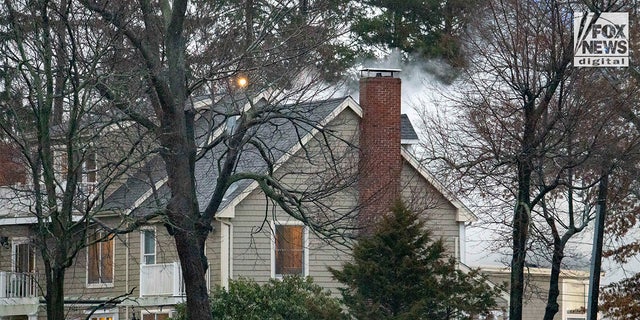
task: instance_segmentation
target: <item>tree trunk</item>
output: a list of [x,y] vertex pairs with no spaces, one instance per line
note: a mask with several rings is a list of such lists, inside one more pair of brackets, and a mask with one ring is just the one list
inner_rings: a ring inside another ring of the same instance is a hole
[[181,264],[187,299],[187,319],[212,319],[205,276],[207,268],[207,262],[204,252],[205,242],[211,229],[210,221],[202,218],[196,196],[195,171],[196,148],[194,134],[194,112],[180,110],[169,120],[165,120],[163,126],[165,134],[160,137],[163,148],[162,156],[165,162],[171,194],[171,198],[167,206],[168,224],[169,233],[173,234]]
[[45,295],[47,319],[65,319],[64,300],[64,291],[65,271],[63,268],[51,267],[45,267],[46,277],[46,295]]
[[[511,264],[510,301],[509,312],[509,320],[522,320],[522,304],[524,285],[524,270],[526,251],[527,236],[529,225],[529,213],[530,209],[528,187],[528,183],[525,188],[520,190],[514,215],[513,226],[513,254]],[[523,180],[528,181],[531,173],[529,169],[528,178],[523,178]]]
[[[199,216],[198,205],[195,198],[194,185],[188,189],[186,188],[181,189],[174,184],[172,190],[181,194],[173,196],[168,207],[169,220],[171,224],[168,227],[174,238],[178,255],[180,260],[185,289],[187,306],[186,311],[188,319],[201,319],[205,320],[212,319],[209,302],[206,277],[205,276],[208,266],[204,250],[206,240],[211,228],[208,224],[202,223]],[[185,183],[190,183],[188,175],[179,180]]]
[[207,262],[204,252],[205,242],[211,229],[211,220],[203,219],[200,212],[196,194],[195,165],[197,151],[194,132],[195,110],[187,105],[188,89],[186,85],[187,81],[186,47],[183,27],[188,0],[173,2],[171,19],[167,26],[167,32],[165,42],[168,66],[166,79],[162,73],[156,74],[156,80],[162,83],[154,87],[160,99],[162,107],[160,141],[163,148],[161,153],[166,167],[169,187],[171,191],[171,198],[167,206],[167,212],[169,223],[168,230],[173,234],[181,265],[187,298],[186,305],[187,319],[212,320],[206,278]]
[[594,232],[594,242],[592,258],[592,264],[590,272],[589,299],[588,303],[587,318],[589,320],[596,320],[598,313],[598,302],[600,283],[601,264],[603,245],[604,226],[606,219],[606,205],[608,186],[608,173],[604,173],[602,176],[598,186],[597,213],[597,221]]
[[552,264],[549,284],[550,286],[548,293],[547,303],[543,320],[553,320],[555,315],[559,310],[559,305],[557,301],[560,293],[559,288],[559,276],[561,268],[561,263],[564,257],[564,244],[558,241],[560,240],[554,240],[554,250],[552,258]]
[[179,230],[174,236],[177,250],[180,259],[185,287],[185,291],[187,299],[186,304],[187,319],[212,319],[212,315],[210,308],[206,277],[207,263],[204,253],[204,238],[201,236],[195,236],[190,232]]
[[532,154],[535,150],[534,145],[536,121],[536,117],[534,105],[535,100],[525,101],[524,110],[524,125],[522,146],[522,150],[517,160],[518,165],[517,169],[518,189],[514,214],[512,235],[513,239],[513,252],[511,264],[510,291],[509,320],[522,320],[522,305],[524,285],[524,270],[526,255],[526,250],[531,212],[531,197],[530,193],[532,172],[533,172]]

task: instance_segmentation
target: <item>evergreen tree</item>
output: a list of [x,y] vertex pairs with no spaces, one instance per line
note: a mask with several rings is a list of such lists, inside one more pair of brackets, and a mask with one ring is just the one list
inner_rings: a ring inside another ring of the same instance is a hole
[[330,269],[334,277],[347,286],[341,290],[343,299],[352,316],[358,319],[469,319],[474,315],[485,314],[496,304],[494,297],[498,294],[499,288],[491,288],[477,270],[466,273],[457,269],[455,259],[447,257],[442,240],[433,241],[420,217],[398,202],[389,216],[384,217],[378,229],[372,236],[360,239],[354,248],[353,261],[345,264],[342,271]]
[[405,53],[430,58],[441,58],[454,66],[464,66],[465,60],[461,48],[459,39],[479,1],[475,0],[455,0],[451,1],[433,0],[406,0],[402,1],[390,0],[367,0],[362,8],[366,12],[359,15],[352,26],[352,30],[365,45],[380,45],[386,48],[398,49]]

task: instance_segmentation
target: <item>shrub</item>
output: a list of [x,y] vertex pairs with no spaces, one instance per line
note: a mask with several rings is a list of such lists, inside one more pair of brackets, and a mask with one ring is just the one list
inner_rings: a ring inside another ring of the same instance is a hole
[[[213,319],[255,320],[270,319],[294,319],[298,320],[347,319],[338,300],[330,296],[329,292],[325,291],[319,286],[313,283],[312,278],[286,277],[281,280],[271,279],[268,283],[261,285],[252,280],[244,278],[236,280],[230,280],[228,291],[218,286],[210,295]],[[178,320],[186,320],[185,304],[176,306],[177,314],[173,319]]]

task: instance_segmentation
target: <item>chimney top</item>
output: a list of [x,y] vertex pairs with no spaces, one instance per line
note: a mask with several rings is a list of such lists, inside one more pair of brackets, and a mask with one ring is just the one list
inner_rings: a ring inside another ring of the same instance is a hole
[[401,71],[401,69],[381,68],[365,68],[360,70],[360,77],[362,78],[379,77],[383,77],[398,78]]

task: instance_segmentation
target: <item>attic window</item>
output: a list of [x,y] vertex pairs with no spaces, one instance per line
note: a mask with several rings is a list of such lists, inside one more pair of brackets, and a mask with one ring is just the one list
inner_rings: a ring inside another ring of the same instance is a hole
[[231,194],[238,188],[238,182],[234,182],[229,186],[225,192],[225,193],[223,197],[223,201],[226,201]]
[[237,118],[238,120],[239,116],[231,116],[226,119],[226,131],[228,135],[234,134],[232,133],[234,132],[237,122]]

